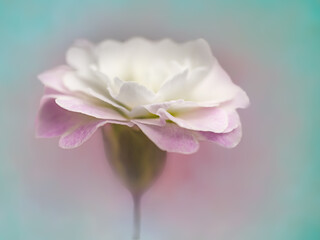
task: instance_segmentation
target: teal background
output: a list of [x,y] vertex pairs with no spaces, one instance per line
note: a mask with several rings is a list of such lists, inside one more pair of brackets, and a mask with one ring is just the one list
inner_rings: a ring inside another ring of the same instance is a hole
[[35,0],[0,0],[0,205],[0,239],[8,240],[73,239],[129,239],[131,232],[131,202],[128,194],[114,178],[104,159],[100,138],[98,134],[81,148],[70,151],[58,149],[57,140],[40,140],[34,138],[34,122],[43,87],[35,77],[41,72],[64,62],[64,53],[76,38],[85,38],[97,42],[107,38],[124,40],[132,36],[142,36],[154,39],[169,37],[179,41],[184,41],[202,37],[210,43],[214,54],[237,84],[247,91],[252,103],[249,109],[241,111],[244,133],[243,142],[235,149],[229,151],[207,143],[203,144],[199,152],[192,156],[170,155],[165,174],[144,199],[143,240],[193,240],[197,239],[280,240],[320,240],[320,93],[320,2],[316,0],[252,1],[248,0],[200,1],[180,0],[149,1],[57,0],[53,1]]

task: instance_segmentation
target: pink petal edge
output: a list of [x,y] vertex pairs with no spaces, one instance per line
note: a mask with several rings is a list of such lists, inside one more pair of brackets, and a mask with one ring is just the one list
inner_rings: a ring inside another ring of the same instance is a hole
[[181,153],[186,154],[190,154],[195,152],[199,149],[199,144],[192,132],[186,129],[181,128],[175,124],[168,123],[164,126],[159,126],[143,124],[138,122],[132,121],[145,133],[148,138],[152,141],[161,149],[165,151]]
[[56,91],[64,93],[68,91],[65,87],[63,83],[63,77],[65,74],[66,73],[72,69],[68,66],[65,66],[63,65],[47,71],[39,75],[38,74],[38,79],[47,87],[56,90]]
[[94,119],[89,121],[88,121],[78,125],[71,130],[62,135],[59,141],[59,146],[65,149],[72,149],[78,147],[88,140],[96,131],[98,128],[103,126],[106,124],[116,124],[125,125],[131,127],[133,123],[126,122],[122,122],[115,120],[102,120]]
[[78,147],[81,145],[91,137],[95,132],[98,128],[104,125],[109,122],[106,120],[93,120],[80,125],[79,125],[74,129],[71,131],[66,132],[64,135],[62,135],[59,141],[59,146],[62,148],[66,149],[70,149]]
[[199,131],[198,133],[200,137],[200,140],[211,141],[216,143],[220,145],[221,146],[228,148],[232,148],[236,147],[239,143],[241,139],[242,135],[242,129],[241,124],[240,126],[236,128],[230,132],[226,133],[219,133],[207,132],[203,132]]
[[67,131],[82,120],[79,114],[70,112],[59,107],[55,102],[55,97],[46,95],[41,98],[40,107],[36,121],[36,137],[43,138],[50,138],[59,136]]
[[63,96],[61,97],[60,97],[55,100],[57,104],[58,105],[62,108],[72,112],[76,112],[93,117],[101,119],[115,120],[124,121],[129,121],[121,115],[121,114],[114,110],[110,108],[98,106],[82,100],[78,98],[69,96]]

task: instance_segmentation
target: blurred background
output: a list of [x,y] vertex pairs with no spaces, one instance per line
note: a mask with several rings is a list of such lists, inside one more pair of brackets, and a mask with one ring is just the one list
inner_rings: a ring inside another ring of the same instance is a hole
[[203,38],[208,41],[214,54],[235,82],[247,91],[252,103],[249,109],[239,111],[244,127],[243,140],[237,148],[230,150],[221,148],[211,143],[202,144],[199,152],[193,155],[170,154],[164,174],[150,191],[143,198],[142,240],[299,240],[320,240],[320,95],[320,2],[316,0],[271,0],[215,1],[165,0],[159,1],[129,0],[57,0],[53,1],[37,0],[0,0],[0,231],[0,240],[74,240],[115,240],[130,239],[132,231],[132,202],[129,194],[113,175],[104,156],[100,134],[96,133],[85,145],[73,150],[63,150],[58,147],[57,139],[34,139],[34,123],[43,89],[36,76],[40,73],[64,62],[65,52],[75,39],[85,38],[97,43],[106,38],[124,40],[133,36],[140,36],[152,39],[171,38],[177,41],[183,41]]

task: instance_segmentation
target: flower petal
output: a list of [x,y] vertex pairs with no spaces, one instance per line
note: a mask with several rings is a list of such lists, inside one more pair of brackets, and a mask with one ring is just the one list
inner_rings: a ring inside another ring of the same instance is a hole
[[109,121],[105,120],[99,120],[95,119],[87,122],[83,124],[79,125],[71,131],[68,132],[62,136],[61,137],[59,141],[59,146],[66,149],[76,148],[82,144],[90,138],[98,128],[104,125]]
[[241,89],[241,88],[237,86],[236,92],[233,99],[232,100],[227,102],[222,106],[233,109],[242,108],[246,108],[248,107],[250,103],[249,98],[246,93],[246,92]]
[[203,79],[204,77],[207,73],[207,69],[204,67],[198,67],[196,68],[191,70],[189,69],[182,72],[174,76],[163,84],[160,89],[157,93],[157,97],[155,101],[158,102],[168,101],[175,100],[179,99],[190,100],[190,96],[189,96],[192,91],[189,90],[192,90],[198,83],[199,85],[199,80]]
[[85,101],[81,99],[69,96],[63,96],[56,99],[56,103],[61,107],[69,111],[76,112],[91,116],[96,118],[123,121],[128,121],[121,114],[109,107],[98,106],[93,104],[88,101]]
[[216,143],[224,147],[231,148],[232,148],[238,145],[241,139],[242,135],[242,129],[241,125],[239,126],[230,132],[226,133],[222,133],[204,132],[198,132],[201,140],[211,141]]
[[241,126],[240,118],[238,113],[236,112],[238,111],[233,110],[228,113],[228,127],[225,129],[224,133],[230,132],[235,129],[239,127],[240,126]]
[[63,84],[63,78],[65,74],[69,71],[70,71],[70,67],[66,66],[60,66],[48,71],[47,71],[43,73],[38,76],[39,79],[46,87],[63,93],[67,91],[67,90]]
[[76,124],[77,124],[81,121],[81,117],[79,114],[70,112],[62,108],[56,104],[54,97],[44,96],[41,100],[40,110],[39,111],[36,124],[36,136],[43,138],[49,138],[59,136],[63,134]]
[[185,94],[185,90],[188,89],[186,86],[188,71],[186,70],[181,73],[176,75],[171,79],[165,82],[157,93],[157,97],[156,101],[159,102],[165,101],[176,100],[181,98],[181,94],[179,93],[184,92]]
[[149,125],[135,122],[140,129],[144,132],[148,138],[152,141],[161,149],[165,151],[172,152],[176,152],[180,153],[189,154],[193,153],[197,151],[199,147],[199,143],[194,136],[191,131],[181,128],[175,124],[167,122],[165,126],[161,126]]
[[92,119],[88,119],[77,125],[69,131],[62,136],[61,137],[59,141],[59,146],[66,149],[70,149],[75,148],[81,145],[86,141],[95,133],[98,128],[103,126],[108,123],[118,124],[125,125],[131,127],[130,123],[126,122],[122,122],[115,120],[106,120],[96,119],[90,118]]
[[242,89],[232,82],[229,76],[220,65],[216,60],[212,68],[208,75],[198,83],[190,93],[190,101],[204,102],[215,103],[232,102],[236,99],[236,103],[237,103],[236,107],[244,107],[248,105],[249,100],[248,98]]
[[178,125],[183,128],[199,131],[208,131],[218,133],[224,132],[228,125],[228,118],[227,113],[223,109],[215,108],[197,108],[193,110],[181,113],[177,113],[176,116],[172,116],[167,110],[161,109],[157,112],[161,119],[171,120]]
[[67,51],[66,58],[67,63],[71,66],[76,69],[84,72],[84,73],[88,71],[89,67],[95,62],[93,51],[93,44],[86,40],[77,40],[71,48]]
[[193,69],[199,67],[210,67],[215,60],[211,53],[209,45],[202,39],[181,44],[168,39],[154,42],[141,38],[132,38],[125,42],[121,42],[110,40],[103,42],[97,46],[95,50],[97,57],[100,71],[112,79],[116,77],[124,81],[133,81],[138,82],[143,85],[154,91],[158,91],[163,82],[176,75],[185,69]]
[[82,93],[89,97],[102,101],[111,105],[125,113],[128,113],[128,110],[124,107],[119,104],[115,101],[113,99],[110,95],[107,89],[107,87],[104,88],[100,86],[96,86],[96,85],[95,81],[89,81],[80,77],[74,72],[69,72],[65,74],[64,79],[64,85],[72,92],[78,93]]
[[156,95],[145,87],[137,83],[133,82],[125,82],[121,87],[119,91],[119,93],[115,99],[128,107],[132,109],[132,108],[147,104],[152,102],[155,96]]
[[65,74],[63,79],[63,83],[69,91],[74,92],[80,92],[92,97],[94,97],[103,101],[110,101],[104,97],[105,93],[106,93],[106,89],[100,88],[100,86],[96,86],[96,85],[95,81],[91,81],[79,75],[76,71],[70,71]]
[[165,120],[158,118],[151,118],[147,119],[136,119],[132,120],[136,123],[139,123],[149,125],[164,126],[166,124]]
[[203,39],[198,39],[196,40],[187,42],[182,45],[182,51],[186,53],[188,58],[192,59],[194,65],[197,66],[211,66],[214,61],[216,61],[215,57],[212,54],[211,48],[210,47],[208,43]]
[[176,99],[178,100],[174,100],[157,103],[148,104],[143,106],[146,109],[151,113],[156,115],[159,110],[159,109],[163,109],[167,110],[171,112],[175,112],[186,111],[191,110],[196,108],[211,107],[215,107],[219,105],[220,104],[214,103],[201,103],[189,101],[187,101],[180,99]]

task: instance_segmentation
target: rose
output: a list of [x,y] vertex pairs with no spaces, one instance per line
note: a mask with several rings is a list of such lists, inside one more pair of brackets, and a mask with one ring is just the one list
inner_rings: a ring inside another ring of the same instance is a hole
[[197,151],[200,141],[213,141],[225,147],[234,147],[239,143],[242,134],[240,121],[236,109],[248,107],[249,99],[243,90],[233,83],[214,57],[207,42],[201,39],[180,44],[167,39],[155,42],[139,38],[134,38],[124,42],[108,40],[96,45],[84,40],[78,41],[68,50],[66,58],[68,66],[61,66],[41,74],[39,78],[45,87],[45,93],[41,100],[37,124],[37,136],[46,138],[60,136],[59,145],[63,148],[73,148],[77,147],[90,138],[97,129],[107,124],[119,124],[139,129],[162,150],[170,152],[176,152],[188,154]]

